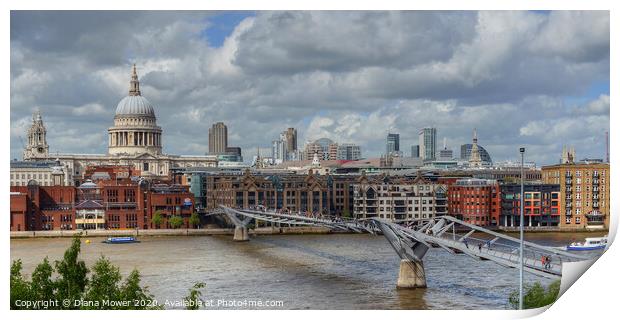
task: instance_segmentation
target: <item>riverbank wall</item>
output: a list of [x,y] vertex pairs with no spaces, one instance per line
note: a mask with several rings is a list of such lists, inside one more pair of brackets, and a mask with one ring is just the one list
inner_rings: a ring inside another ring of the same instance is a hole
[[[152,236],[197,236],[234,235],[234,228],[229,229],[223,228],[206,228],[204,229],[149,229],[127,230],[62,230],[40,231],[11,231],[9,236],[13,239],[26,238],[45,238],[72,237],[81,232],[83,237],[110,237],[131,236],[135,237]],[[250,235],[264,235],[287,234],[318,234],[341,233],[322,227],[265,227],[248,230]]]
[[[81,232],[83,237],[108,237],[131,236],[137,237],[146,236],[199,236],[234,235],[234,228],[206,228],[202,229],[149,229],[127,230],[63,230],[41,231],[11,231],[9,236],[13,239],[26,238],[43,238],[72,237]],[[322,227],[263,227],[248,230],[251,236],[285,234],[291,235],[300,234],[321,234],[344,233],[355,233],[348,231],[337,231]],[[608,232],[608,229],[588,229],[580,228],[568,229],[553,227],[542,228],[530,227],[525,227],[525,233],[546,233],[550,232],[559,233],[569,233]],[[519,228],[494,228],[493,231],[510,234],[519,232]]]

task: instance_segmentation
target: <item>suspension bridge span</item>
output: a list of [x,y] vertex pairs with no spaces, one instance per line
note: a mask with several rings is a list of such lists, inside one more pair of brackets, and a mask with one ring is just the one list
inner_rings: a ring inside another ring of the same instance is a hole
[[[397,288],[411,288],[426,287],[426,279],[423,258],[431,247],[441,248],[453,254],[461,254],[477,260],[488,260],[510,268],[519,268],[519,241],[518,239],[459,220],[451,216],[439,216],[428,219],[393,221],[378,218],[362,219],[354,219],[331,216],[310,216],[272,211],[263,208],[249,209],[241,209],[221,206],[208,215],[220,214],[226,216],[235,226],[234,241],[249,241],[248,225],[253,220],[282,224],[301,226],[317,226],[336,230],[360,233],[381,234],[385,237],[401,260]],[[562,263],[586,260],[586,257],[555,248],[524,241],[524,271],[547,278],[560,278],[562,274]]]

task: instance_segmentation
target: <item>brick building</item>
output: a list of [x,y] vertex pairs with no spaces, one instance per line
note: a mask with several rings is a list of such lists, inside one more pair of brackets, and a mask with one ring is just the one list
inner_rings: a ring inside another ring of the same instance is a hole
[[[555,184],[524,184],[524,226],[530,227],[551,226],[558,226],[560,217],[560,186]],[[501,187],[501,211],[500,215],[499,226],[510,227],[518,227],[520,224],[520,202],[521,184],[503,184]]]
[[194,198],[188,186],[156,184],[151,186],[148,182],[142,180],[122,179],[118,180],[101,180],[96,183],[89,180],[77,187],[71,186],[39,186],[35,184],[26,187],[22,186],[11,186],[11,231],[61,230],[90,229],[143,229],[158,228],[150,222],[156,210],[161,212],[163,222],[160,228],[166,228],[170,227],[168,220],[172,215],[180,215],[183,219],[185,227],[189,227],[188,220],[194,210]]
[[609,163],[583,161],[576,163],[569,161],[566,163],[542,167],[542,177],[543,183],[558,184],[560,188],[560,219],[559,227],[564,228],[609,229],[610,201],[610,168]]
[[74,217],[75,189],[73,186],[40,186],[34,183],[28,186],[11,186],[9,191],[21,194],[13,201],[11,201],[11,212],[23,212],[24,206],[24,201],[23,197],[25,196],[25,211],[23,218],[19,218],[20,222],[19,231],[32,230],[70,230],[75,229]]
[[190,170],[188,171],[177,171],[173,177],[172,181],[185,183],[189,185],[196,199],[198,206],[207,211],[213,210],[220,205],[242,208],[249,208],[260,205],[270,208],[292,212],[320,212],[336,215],[353,213],[353,185],[358,177],[349,175],[318,175],[315,170],[310,170],[305,174],[297,174],[287,171],[272,172],[268,171],[207,170],[203,171]]
[[471,179],[462,179],[457,181],[448,187],[448,210],[449,214],[465,222],[481,226],[496,226],[499,222],[501,208],[500,199],[500,186],[496,180],[490,180],[470,178]]
[[27,229],[28,218],[27,214],[28,212],[27,197],[26,193],[18,192],[10,192],[10,215],[11,231],[23,231]]

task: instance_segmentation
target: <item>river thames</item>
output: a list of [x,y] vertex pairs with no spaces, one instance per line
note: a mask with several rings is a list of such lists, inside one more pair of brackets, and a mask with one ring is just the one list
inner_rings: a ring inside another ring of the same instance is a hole
[[[90,245],[83,238],[81,256],[89,267],[102,255],[110,259],[125,277],[134,268],[138,269],[143,277],[142,282],[162,305],[165,300],[177,301],[186,296],[190,287],[197,282],[207,283],[203,293],[205,299],[233,301],[282,301],[282,305],[271,309],[505,309],[510,291],[518,289],[518,269],[505,268],[490,261],[478,261],[464,255],[453,255],[440,248],[431,248],[424,258],[428,288],[411,290],[396,289],[400,260],[384,237],[364,234],[330,234],[326,235],[265,235],[252,237],[249,242],[233,242],[231,236],[140,237],[141,243],[118,245],[102,244],[102,238],[90,238]],[[71,238],[39,238],[35,239],[11,239],[11,260],[21,259],[27,277],[46,255],[51,261],[60,259],[70,243]],[[564,246],[573,239],[582,240],[586,237],[602,236],[602,233],[526,233],[526,240],[549,246]],[[525,273],[526,282],[538,280],[546,286],[551,280]]]

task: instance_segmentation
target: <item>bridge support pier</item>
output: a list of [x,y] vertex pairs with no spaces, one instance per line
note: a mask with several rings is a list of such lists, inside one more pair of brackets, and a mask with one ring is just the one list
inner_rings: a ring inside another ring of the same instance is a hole
[[249,241],[249,239],[248,228],[244,226],[245,227],[236,226],[235,228],[233,240],[236,241]]
[[397,288],[402,289],[427,288],[424,266],[422,261],[412,261],[408,259],[402,259],[400,263],[399,278],[398,276]]

